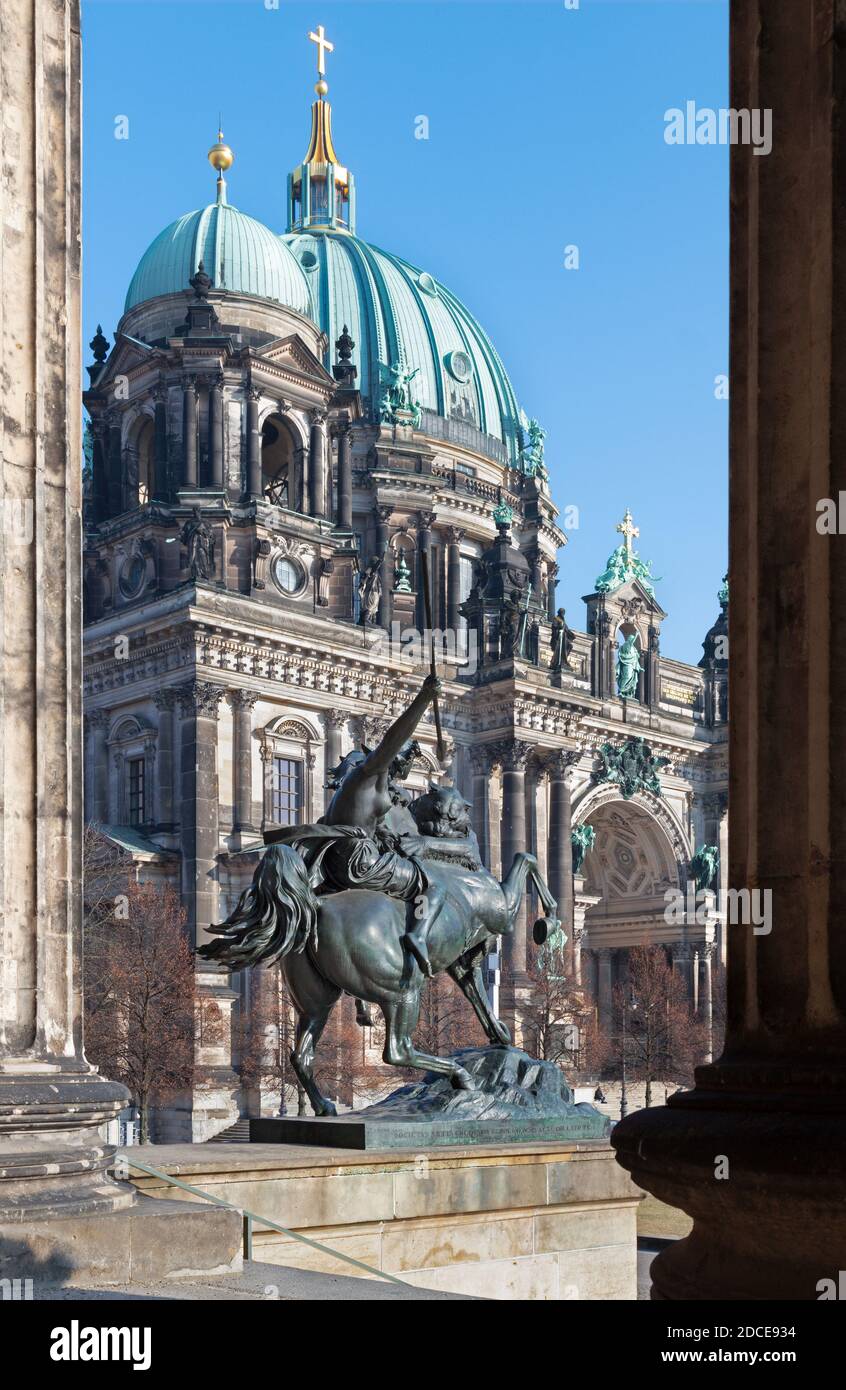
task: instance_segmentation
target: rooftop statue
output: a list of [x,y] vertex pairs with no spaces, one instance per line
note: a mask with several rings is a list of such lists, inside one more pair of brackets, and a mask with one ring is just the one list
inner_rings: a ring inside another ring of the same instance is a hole
[[317,824],[273,830],[252,882],[225,923],[211,928],[217,939],[200,948],[199,955],[237,969],[278,961],[296,1007],[299,1022],[292,1064],[317,1116],[335,1114],[334,1104],[319,1091],[314,1075],[314,1053],[331,1012],[343,992],[382,1010],[386,1030],[383,1060],[393,1066],[420,1068],[449,1078],[456,1089],[472,1091],[476,1085],[460,1057],[429,1056],[413,1044],[425,977],[446,971],[463,991],[491,1043],[506,1048],[510,1033],[490,1007],[481,973],[490,938],[511,933],[531,881],[545,911],[535,939],[560,930],[556,905],[531,853],[518,853],[502,883],[482,866],[466,803],[455,787],[432,786],[408,805],[398,804],[391,778],[409,755],[409,740],[440,689],[437,678],[430,675],[409,707],[393,723],[376,749],[346,756],[333,777],[334,792],[326,814]]
[[637,634],[631,634],[624,641],[617,654],[616,672],[618,693],[622,698],[636,698],[639,678],[643,669],[640,650],[637,644]]
[[612,593],[624,583],[633,579],[637,579],[649,595],[654,598],[654,585],[657,581],[651,572],[651,562],[643,562],[633,549],[632,540],[639,535],[639,529],[634,525],[631,513],[627,508],[623,521],[615,528],[623,534],[623,540],[608,558],[606,568],[598,577],[595,583],[595,591],[602,593]]

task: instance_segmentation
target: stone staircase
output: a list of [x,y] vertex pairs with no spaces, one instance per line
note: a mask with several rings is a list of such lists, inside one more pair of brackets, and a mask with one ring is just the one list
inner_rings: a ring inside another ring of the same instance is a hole
[[242,1117],[226,1128],[204,1142],[211,1143],[249,1143],[250,1139],[249,1127],[250,1122],[248,1117]]

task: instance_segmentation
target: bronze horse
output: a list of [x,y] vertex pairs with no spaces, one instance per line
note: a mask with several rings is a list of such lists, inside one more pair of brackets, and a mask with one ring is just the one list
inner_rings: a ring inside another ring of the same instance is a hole
[[[314,1077],[315,1050],[332,1009],[343,992],[379,1007],[387,1025],[383,1060],[390,1065],[425,1069],[448,1075],[457,1088],[473,1089],[471,1077],[456,1061],[423,1053],[413,1043],[425,973],[406,945],[414,904],[365,887],[315,894],[305,860],[289,843],[275,843],[265,851],[252,882],[225,924],[211,928],[219,938],[200,948],[200,955],[237,968],[278,961],[298,1013],[296,1044],[290,1060],[317,1116],[336,1114],[334,1104],[320,1092]],[[432,974],[446,971],[464,992],[492,1044],[509,1043],[509,1031],[490,1009],[480,967],[490,938],[511,933],[529,881],[534,883],[546,916],[534,934],[541,941],[548,930],[559,926],[556,905],[531,853],[518,853],[502,884],[463,849],[469,841],[455,841],[456,821],[445,814],[453,840],[427,835],[418,838],[425,870],[440,904],[428,930],[428,953]],[[454,813],[455,789],[433,787],[428,794],[429,829],[433,810]]]

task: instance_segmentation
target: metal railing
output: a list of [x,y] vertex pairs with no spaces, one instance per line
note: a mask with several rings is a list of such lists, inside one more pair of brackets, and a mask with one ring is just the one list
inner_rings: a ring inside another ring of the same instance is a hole
[[242,1216],[243,1238],[243,1257],[252,1261],[254,1223],[298,1241],[379,1278],[406,1288],[414,1287],[396,1277],[272,1221],[267,1218],[227,1201],[145,1163],[121,1152],[116,1157],[116,1161],[154,1177],[211,1203],[227,1209],[236,1211]]

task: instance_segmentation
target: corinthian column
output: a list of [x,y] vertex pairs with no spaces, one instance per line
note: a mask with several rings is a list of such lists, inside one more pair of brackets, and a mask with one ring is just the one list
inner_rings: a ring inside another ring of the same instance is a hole
[[[502,745],[499,756],[501,761],[503,790],[501,833],[503,876],[507,875],[517,852],[526,852],[526,819],[525,796],[526,765],[533,748],[529,743],[514,738]],[[527,940],[526,907],[525,900],[517,915],[513,932],[505,941],[505,958],[511,973],[511,984],[514,989],[527,987]]]
[[[842,536],[818,530],[821,513],[843,503],[846,426],[846,242],[842,227],[846,180],[846,66],[842,6],[825,0],[735,0],[731,12],[731,107],[773,114],[772,152],[732,144],[730,511],[731,654],[729,888],[767,895],[728,931],[728,1016],[724,1055],[696,1071],[696,1087],[659,1108],[634,1114],[616,1128],[611,1141],[639,1185],[693,1216],[693,1233],[659,1253],[652,1266],[653,1296],[666,1299],[816,1300],[841,1279],[846,1249],[846,938],[843,920],[843,867],[846,862],[846,807],[842,777],[846,686],[846,548]],[[723,1181],[714,1170],[723,1155]]]
[[[107,1178],[113,1151],[103,1143],[98,1129],[129,1101],[126,1089],[101,1077],[85,1058],[82,1039],[81,920],[82,837],[81,580],[81,461],[79,273],[79,18],[76,6],[38,0],[3,6],[4,43],[0,46],[4,240],[0,271],[0,375],[3,381],[3,437],[0,452],[0,503],[6,510],[0,530],[0,571],[2,575],[3,655],[0,664],[0,1160],[0,1265],[3,1273],[32,1273],[32,1218],[106,1211],[133,1205],[133,1189]],[[28,520],[24,528],[8,524],[17,515]]]
[[548,852],[548,881],[550,889],[558,904],[558,914],[568,938],[566,950],[567,971],[572,981],[576,976],[575,951],[571,806],[571,796],[568,778],[570,768],[579,755],[575,750],[556,750],[549,758],[546,765],[550,783],[550,813]]

